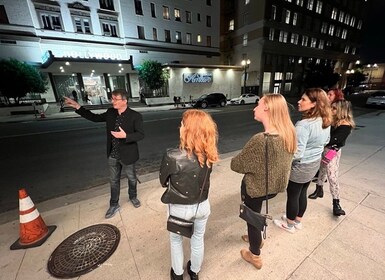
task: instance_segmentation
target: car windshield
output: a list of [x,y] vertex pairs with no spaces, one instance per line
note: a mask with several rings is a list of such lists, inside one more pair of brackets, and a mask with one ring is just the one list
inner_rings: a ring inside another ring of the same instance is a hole
[[203,99],[207,97],[207,94],[204,94],[202,95],[198,98]]

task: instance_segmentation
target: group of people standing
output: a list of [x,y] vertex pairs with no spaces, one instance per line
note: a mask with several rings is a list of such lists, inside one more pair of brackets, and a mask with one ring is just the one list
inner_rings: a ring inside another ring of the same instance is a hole
[[[305,90],[298,103],[298,109],[302,114],[302,119],[293,125],[285,98],[279,94],[265,94],[254,109],[254,119],[262,123],[264,131],[256,134],[249,140],[240,153],[231,160],[231,170],[244,175],[240,189],[241,198],[244,204],[256,212],[261,213],[263,201],[274,197],[279,193],[287,191],[286,214],[273,222],[281,229],[293,233],[303,228],[303,219],[307,206],[307,189],[319,169],[318,179],[315,192],[308,197],[313,199],[323,197],[323,183],[328,176],[333,202],[333,214],[337,216],[345,214],[339,203],[338,167],[341,154],[341,149],[354,126],[350,102],[344,100],[341,90],[332,90],[327,93],[320,88],[313,88]],[[218,131],[216,123],[208,113],[202,110],[190,109],[183,113],[179,129],[179,147],[167,150],[161,163],[159,179],[162,187],[167,188],[170,183],[173,187],[173,193],[162,197],[162,202],[168,204],[168,214],[184,219],[194,221],[194,229],[190,244],[190,258],[186,266],[190,279],[198,279],[204,256],[204,236],[210,212],[209,194],[210,186],[210,176],[213,166],[219,159],[218,148]],[[112,95],[113,107],[103,114],[97,115],[83,108],[75,101],[67,98],[66,103],[75,108],[77,113],[92,121],[105,121],[107,125],[107,147],[111,178],[111,194],[110,207],[106,214],[106,218],[112,217],[119,209],[120,176],[122,168],[126,168],[129,184],[129,198],[136,208],[140,206],[136,191],[135,163],[138,158],[137,142],[144,137],[141,115],[127,107],[128,96],[122,91],[114,91]],[[249,243],[249,247],[241,250],[241,257],[260,270],[262,266],[261,249],[263,245],[263,239],[260,231],[247,222],[247,235],[242,235],[243,240]],[[183,237],[170,231],[171,264],[170,279],[182,280],[184,271]],[[321,163],[321,158],[331,149],[336,149],[337,155],[327,164]],[[266,176],[268,182],[266,191]]]

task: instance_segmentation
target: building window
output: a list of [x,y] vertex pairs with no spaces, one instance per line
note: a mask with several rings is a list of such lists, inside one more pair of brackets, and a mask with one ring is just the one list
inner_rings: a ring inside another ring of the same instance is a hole
[[302,64],[302,57],[299,57],[298,62],[298,64]]
[[191,16],[191,12],[190,11],[186,11],[186,23],[191,23],[192,17]]
[[191,33],[186,33],[186,44],[187,44],[191,45],[192,43],[192,37]]
[[316,64],[319,65],[321,61],[320,59],[316,59]]
[[314,2],[314,0],[308,0],[307,7],[308,10],[313,10]]
[[165,42],[171,42],[171,34],[170,30],[165,30]]
[[9,22],[6,12],[4,5],[0,5],[0,24],[9,24]]
[[207,45],[206,43],[207,47],[211,47],[211,36],[207,36],[206,41],[207,41]]
[[279,42],[287,43],[288,33],[289,32],[284,31],[280,31],[279,38]]
[[356,19],[354,16],[352,16],[350,22],[350,26],[354,27]]
[[338,12],[337,8],[333,8],[331,16],[331,19],[336,20],[337,18],[337,12]]
[[212,1],[210,0],[206,0],[206,4],[207,6],[211,6],[212,5]]
[[249,4],[250,2],[250,0],[245,0],[245,5]]
[[248,25],[249,21],[249,13],[244,13],[243,16],[243,25]]
[[321,26],[321,33],[326,34],[327,32],[328,24],[325,22],[323,22]]
[[180,23],[181,20],[180,9],[176,9],[175,7],[174,12],[175,21],[179,21]]
[[341,28],[339,27],[337,27],[336,30],[335,35],[336,37],[340,37],[341,32]]
[[200,22],[201,21],[201,17],[200,13],[197,13],[197,21]]
[[117,24],[115,23],[106,22],[102,22],[102,26],[103,34],[104,36],[117,37],[118,37],[117,28]]
[[345,29],[343,29],[341,38],[344,39],[346,39],[347,35],[347,30]]
[[276,20],[276,10],[277,10],[276,6],[272,5],[271,18],[272,20]]
[[134,2],[135,6],[135,10],[137,15],[143,15],[142,5],[140,0],[135,0]]
[[361,30],[362,26],[362,20],[359,20],[357,25],[357,29]]
[[170,19],[169,7],[165,6],[163,6],[163,18],[167,20],[171,20]]
[[297,25],[298,15],[297,13],[293,13],[293,23],[292,21],[294,27],[295,26]]
[[315,48],[316,48],[317,39],[315,38],[311,38],[311,43],[310,47]]
[[269,40],[273,41],[274,40],[274,36],[275,30],[272,28],[270,28],[269,33]]
[[347,14],[345,16],[345,24],[347,24],[348,25],[350,21],[350,16],[351,15]]
[[352,53],[354,56],[356,52],[356,48],[354,46],[352,49]]
[[308,36],[302,36],[302,46],[303,46],[307,47],[308,43]]
[[144,26],[137,26],[138,38],[141,39],[145,39],[145,37]]
[[291,36],[291,43],[297,45],[298,43],[298,41],[299,35],[295,33],[292,33]]
[[317,1],[316,8],[316,13],[321,14],[322,12],[322,10],[323,2],[319,1]]
[[285,83],[285,91],[287,92],[291,90],[291,87],[292,83]]
[[282,72],[275,72],[274,79],[276,81],[282,80],[283,74]]
[[227,30],[232,31],[234,30],[234,19],[231,19],[229,22],[229,29]]
[[348,54],[349,52],[349,46],[345,46],[344,53]]
[[288,10],[286,10],[285,13],[285,23],[288,24],[290,23],[290,13],[292,13]]
[[155,28],[153,28],[153,39],[154,41],[158,41],[157,29]]
[[342,24],[343,23],[345,14],[343,11],[340,11],[339,16],[339,20]]
[[271,72],[264,72],[263,77],[263,87],[262,89],[263,93],[270,92],[270,86]]
[[292,80],[293,76],[293,73],[291,72],[287,72],[285,76],[285,80]]
[[155,4],[153,3],[150,4],[151,8],[151,16],[154,18],[156,18],[156,13]]
[[113,0],[99,0],[100,8],[103,9],[115,11],[114,10]]
[[201,36],[199,33],[197,36],[197,42],[200,43],[201,43]]
[[181,32],[177,31],[176,30],[175,35],[176,43],[178,44],[182,44],[182,37]]
[[296,0],[296,4],[301,7],[303,7],[304,0]]
[[319,48],[320,49],[324,49],[324,40],[320,40],[319,43],[318,49]]
[[247,46],[248,40],[248,33],[245,33],[243,36],[243,46]]
[[89,18],[77,17],[73,17],[73,19],[75,26],[75,31],[79,33],[84,33],[91,34],[90,20]]
[[211,20],[211,16],[206,16],[206,25],[207,27],[211,27],[212,25]]
[[334,35],[334,25],[330,25],[329,27],[329,31],[328,34],[332,36]]
[[42,14],[40,15],[41,17],[42,25],[43,29],[54,30],[62,31],[62,26],[60,16],[58,15],[46,14]]

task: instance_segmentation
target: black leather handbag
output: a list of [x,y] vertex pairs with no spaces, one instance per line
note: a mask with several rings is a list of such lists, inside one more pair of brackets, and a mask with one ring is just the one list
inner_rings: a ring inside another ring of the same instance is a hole
[[[195,217],[197,213],[203,191],[207,177],[209,168],[207,168],[204,180],[202,185],[197,207],[195,214],[192,220],[187,220],[171,215],[169,215],[167,222],[167,230],[174,233],[190,238],[193,234],[194,230],[194,223]],[[170,180],[168,186],[171,187],[171,183]],[[170,209],[170,204],[169,206],[169,211]]]
[[268,167],[268,162],[267,164],[268,156],[268,150],[267,137],[265,134],[265,175],[266,197],[266,214],[262,214],[254,211],[242,202],[240,205],[239,216],[241,218],[256,228],[260,231],[263,232],[263,238],[266,239],[266,233],[267,221],[265,220],[269,219],[272,220],[272,218],[268,213],[268,171],[267,173]]

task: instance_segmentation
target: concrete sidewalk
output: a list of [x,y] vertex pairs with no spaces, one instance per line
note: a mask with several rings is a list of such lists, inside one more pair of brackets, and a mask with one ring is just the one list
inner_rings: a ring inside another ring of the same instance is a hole
[[[329,279],[385,279],[385,186],[383,178],[385,171],[385,113],[374,112],[356,118],[358,129],[353,132],[344,148],[340,170],[341,204],[347,215],[337,218],[332,215],[332,199],[325,184],[325,198],[308,201],[308,209],[303,221],[304,228],[292,235],[277,228],[270,222],[267,231],[267,239],[262,251],[263,267],[259,271],[241,259],[239,251],[248,245],[239,238],[246,230],[245,224],[238,216],[238,207],[240,200],[240,183],[242,175],[230,171],[230,160],[235,153],[222,155],[222,160],[215,166],[212,178],[210,195],[211,211],[205,238],[205,258],[199,279]],[[164,190],[159,185],[156,174],[148,174],[152,179],[138,186],[142,207],[136,209],[128,201],[126,185],[121,194],[121,209],[117,215],[111,219],[105,221],[104,216],[109,200],[109,186],[106,185],[80,193],[63,197],[36,205],[47,225],[57,225],[57,229],[42,246],[23,250],[10,251],[9,246],[18,238],[19,218],[15,211],[2,214],[0,220],[12,221],[0,224],[0,246],[1,280],[20,279],[52,279],[47,270],[47,261],[53,251],[66,237],[87,226],[102,223],[109,223],[119,227],[121,234],[120,244],[114,254],[102,265],[78,279],[123,279],[169,279],[170,255],[168,233],[166,229],[166,206],[160,202],[160,197]],[[282,193],[270,201],[269,206],[270,213],[277,219],[285,210],[286,194]],[[185,254],[185,264],[190,258]],[[186,272],[183,279],[189,279]],[[316,187],[312,184],[309,191]]]

